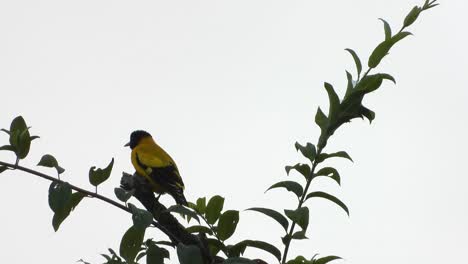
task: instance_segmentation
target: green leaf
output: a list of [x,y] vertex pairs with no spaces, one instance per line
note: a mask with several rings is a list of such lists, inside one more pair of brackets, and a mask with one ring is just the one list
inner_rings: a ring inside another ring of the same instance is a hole
[[128,205],[132,213],[132,218],[134,226],[138,227],[139,228],[144,229],[148,227],[152,224],[153,219],[153,215],[145,209],[141,209],[130,203]]
[[384,24],[385,40],[390,40],[392,36],[392,31],[390,26],[388,22],[381,18],[379,18],[383,23]]
[[341,105],[342,109],[340,113],[340,117],[339,122],[332,127],[335,129],[337,128],[342,124],[349,121],[354,118],[362,118],[367,117],[371,122],[375,117],[375,113],[362,105],[362,101],[365,94],[369,93],[378,89],[381,85],[384,80],[389,80],[394,81],[393,77],[387,74],[381,73],[377,74],[371,75],[366,76],[356,84],[354,88],[348,90],[346,95]]
[[328,134],[328,130],[330,121],[327,117],[322,111],[320,107],[318,107],[315,119],[316,124],[320,127],[321,131],[320,137],[319,140],[317,148],[322,149],[326,146],[329,135]]
[[221,215],[219,219],[217,232],[219,239],[223,240],[224,241],[231,237],[234,233],[236,229],[237,225],[239,221],[239,212],[235,210],[229,210],[227,211],[226,211]]
[[3,165],[1,166],[0,167],[0,173],[1,173],[8,169],[8,167]]
[[267,191],[276,188],[284,188],[291,192],[295,193],[298,198],[302,196],[303,190],[302,186],[298,183],[293,181],[282,181],[273,185],[266,190]]
[[215,224],[219,217],[223,208],[224,202],[224,198],[218,195],[216,195],[211,198],[208,203],[206,209],[206,218],[208,223],[211,224]]
[[164,260],[165,258],[169,258],[169,253],[166,249],[159,247],[154,244],[150,244],[146,252],[147,257],[146,262],[148,264],[164,264]]
[[338,152],[329,154],[325,153],[321,153],[317,158],[317,162],[319,162],[319,163],[329,158],[335,157],[339,157],[349,159],[347,160],[353,161],[351,157],[347,154],[348,153],[344,151],[340,151]]
[[394,77],[388,74],[382,73],[380,73],[379,76],[383,79],[389,80],[393,82],[395,85],[396,83],[396,79],[395,81]]
[[[197,207],[197,205],[189,201],[188,202],[186,207],[194,211],[195,211],[196,214],[199,215],[203,216],[203,214],[199,213]],[[187,215],[181,215],[185,218],[183,219],[186,219],[187,223],[190,223],[191,217]]]
[[58,183],[54,182],[50,185],[49,190],[49,194],[48,199],[49,205],[53,212],[58,212],[64,208],[66,207],[70,200],[72,193],[72,192],[71,188],[69,184],[65,182],[63,183]]
[[58,174],[60,174],[64,172],[66,170],[59,166],[59,165],[56,159],[52,156],[53,155],[47,154],[43,156],[37,165],[40,166],[52,168],[54,168],[56,169]]
[[9,145],[3,145],[5,146],[1,146],[0,149],[1,150],[3,150],[15,152],[15,148],[13,146]]
[[108,250],[111,254],[114,259],[114,257],[120,260],[121,259],[112,248],[108,248]]
[[289,243],[290,243],[291,240],[291,236],[288,234],[287,234],[283,237],[281,237],[283,244],[286,245]]
[[374,50],[371,54],[368,61],[368,67],[370,68],[374,68],[378,66],[383,58],[386,56],[393,45],[393,43],[390,38],[390,40],[386,40],[379,44]]
[[113,157],[110,163],[107,167],[103,169],[99,168],[97,170],[95,166],[94,166],[90,168],[89,173],[89,179],[90,183],[94,186],[97,186],[107,180],[110,176],[114,162],[114,158]]
[[14,131],[19,131],[21,132],[28,129],[28,128],[24,119],[22,116],[17,116],[12,122],[10,126],[10,133],[12,133]]
[[352,91],[354,87],[352,75],[347,71],[346,70],[347,80],[347,89],[345,95],[344,99],[345,98],[346,99],[347,97]]
[[314,145],[310,143],[307,143],[306,146],[303,146],[297,142],[295,143],[295,147],[297,151],[301,151],[302,155],[307,158],[312,162],[315,158],[316,154],[316,149]]
[[339,112],[340,104],[340,100],[332,85],[326,82],[325,81],[324,86],[328,94],[329,100],[329,106],[330,104],[329,110],[328,119],[331,120],[336,118],[336,114]]
[[53,182],[49,188],[49,196],[48,198],[50,207],[54,213],[53,219],[52,220],[52,224],[55,231],[57,231],[60,225],[68,216],[71,210],[71,206],[70,201],[72,197],[72,191],[70,185],[67,183],[57,183]]
[[325,167],[321,169],[313,176],[315,177],[322,176],[326,176],[331,178],[337,182],[340,186],[340,175],[336,169],[331,167]]
[[140,259],[147,255],[147,252],[145,251],[141,251],[137,254],[135,262],[138,263]]
[[369,75],[362,79],[356,86],[354,90],[354,92],[355,92],[361,95],[372,92],[378,89],[381,85],[383,81],[383,77],[379,74],[374,74],[376,75]]
[[112,258],[108,255],[106,254],[99,254],[106,259],[108,261],[112,260],[110,259]]
[[233,258],[229,258],[223,261],[222,263],[225,264],[256,264],[256,262],[245,258],[239,257],[235,257]]
[[221,250],[224,252],[226,252],[226,248],[223,243],[216,239],[207,238],[206,241],[211,254],[214,256],[216,256],[219,251]]
[[19,143],[19,136],[22,131],[14,130],[13,132],[12,130],[9,140],[10,145],[11,145],[15,150],[16,153],[16,149]]
[[203,233],[212,235],[213,233],[211,229],[207,227],[199,225],[194,225],[196,226],[191,226],[186,228],[186,231],[190,233]]
[[351,54],[355,63],[358,75],[359,76],[362,70],[362,65],[360,60],[357,54],[354,50],[347,48],[349,49],[344,49],[347,51]]
[[196,202],[196,209],[199,213],[203,215],[205,213],[206,209],[206,197],[201,197],[203,198],[198,198]]
[[404,19],[403,28],[405,28],[413,24],[417,19],[422,10],[420,7],[416,6],[413,7],[413,8]]
[[309,165],[307,164],[303,164],[299,163],[293,166],[286,166],[285,169],[288,176],[291,170],[295,170],[302,174],[307,180],[309,178],[311,173],[311,169]]
[[437,3],[438,4],[433,4],[438,0],[434,0],[430,2],[428,1],[430,0],[426,0],[424,6],[423,5],[423,10],[427,10],[434,7],[440,5]]
[[201,253],[198,247],[193,245],[189,245],[187,246],[181,243],[179,243],[177,247],[177,253],[179,260],[180,264],[203,264],[203,260],[201,254]]
[[309,211],[307,207],[302,207],[295,210],[284,210],[287,217],[298,224],[303,230],[307,230],[307,229],[309,222]]
[[69,216],[70,212],[71,211],[67,208],[63,208],[62,210],[55,212],[52,220],[52,224],[55,232],[56,231],[59,229],[59,228],[62,222]]
[[264,214],[272,218],[277,221],[280,224],[280,226],[281,224],[286,232],[289,225],[289,224],[288,220],[280,213],[274,210],[266,208],[261,208],[256,207],[252,208],[246,209],[247,210],[259,212]]
[[114,192],[117,198],[121,201],[125,203],[126,202],[134,195],[135,191],[133,188],[131,191],[127,191],[119,187],[115,188],[114,187]]
[[288,261],[287,264],[313,264],[313,262],[306,259],[305,257],[301,256],[297,256],[296,258]]
[[293,239],[299,240],[308,239],[306,236],[306,231],[304,230],[300,230],[302,231],[296,231],[292,236]]
[[0,128],[0,131],[2,131],[9,135],[11,134],[10,131],[2,128],[1,130]]
[[371,124],[372,122],[375,118],[375,112],[374,112],[371,110],[363,106],[361,106],[361,111],[360,111],[362,115],[366,117],[369,121]]
[[52,224],[55,231],[57,231],[64,220],[68,217],[70,213],[79,203],[85,196],[85,194],[78,192],[72,193],[69,183],[52,183],[49,189],[49,202],[50,208],[54,211],[54,215],[52,220]]
[[[31,141],[38,136],[31,137],[28,130],[29,130],[24,119],[20,115],[13,120],[11,124],[9,133],[10,137],[9,140],[10,144],[16,155],[20,159],[24,159],[27,155],[29,153]],[[3,130],[6,132],[8,130]]]
[[369,58],[368,63],[369,68],[374,68],[378,66],[383,58],[387,55],[389,51],[393,46],[395,44],[406,37],[410,35],[412,33],[403,31],[396,34],[391,38],[380,43],[374,50]]
[[68,206],[69,207],[72,212],[76,207],[82,200],[85,196],[86,198],[86,194],[79,192],[75,192],[71,195]]
[[341,257],[335,256],[325,256],[327,257],[323,257],[318,259],[314,259],[312,263],[313,264],[326,264],[334,260],[342,259]]
[[144,238],[145,230],[144,228],[140,228],[134,225],[129,228],[124,234],[120,243],[120,249],[119,254],[125,259],[127,263],[133,263],[137,254],[140,250]]
[[392,37],[392,42],[395,44],[401,40],[413,34],[411,32],[403,31],[396,34],[396,35]]
[[16,150],[17,157],[21,159],[25,159],[28,154],[30,149],[31,140],[32,142],[31,137],[29,132],[28,129],[26,129],[19,134],[17,145],[14,146]]
[[239,257],[244,254],[244,253],[246,249],[246,245],[243,243],[240,242],[234,245],[228,245],[227,248],[227,256],[231,258],[235,257]]
[[197,214],[197,213],[181,205],[173,205],[166,210],[169,212],[174,212],[179,214],[183,217],[190,216],[188,217],[194,218],[199,224],[200,222],[199,218]]
[[281,259],[281,251],[276,247],[266,242],[257,240],[245,240],[240,242],[232,247],[236,248],[244,249],[240,251],[241,255],[244,251],[246,246],[247,247],[251,247],[263,250],[273,255],[279,262]]
[[322,131],[326,131],[326,130],[328,126],[328,120],[327,116],[323,113],[320,107],[318,107],[317,112],[315,117],[315,121],[317,125],[321,128]]
[[305,200],[307,200],[310,198],[314,197],[318,197],[326,199],[333,202],[334,203],[341,207],[348,215],[349,217],[349,211],[346,205],[340,200],[334,196],[324,192],[318,191],[316,192],[312,192],[307,195]]

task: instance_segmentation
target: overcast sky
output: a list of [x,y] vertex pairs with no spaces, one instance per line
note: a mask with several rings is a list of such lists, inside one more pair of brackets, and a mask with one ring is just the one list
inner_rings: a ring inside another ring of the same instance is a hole
[[[364,60],[383,38],[383,25],[377,18],[386,18],[396,32],[412,6],[424,0],[286,1],[114,1],[0,1],[0,127],[8,128],[14,116],[22,115],[40,139],[34,142],[30,155],[22,164],[33,168],[45,152],[55,155],[66,171],[64,177],[72,183],[89,189],[88,172],[90,166],[106,166],[113,156],[116,161],[111,179],[99,188],[100,193],[113,197],[113,188],[118,186],[122,171],[132,172],[128,149],[122,147],[134,129],[146,129],[174,157],[184,178],[188,200],[219,194],[226,197],[225,208],[241,210],[254,206],[292,209],[297,205],[290,192],[276,190],[263,194],[266,187],[286,178],[283,166],[305,161],[294,150],[294,141],[316,143],[319,132],[313,121],[317,106],[326,106],[328,101],[322,82],[331,82],[342,95],[345,85],[345,68],[355,73],[353,61],[343,49],[354,48]],[[466,33],[468,1],[450,0],[424,14],[410,30],[415,34],[394,47],[379,69],[396,77],[397,86],[387,83],[376,93],[366,98],[365,104],[377,113],[372,126],[367,121],[355,120],[338,131],[327,146],[328,151],[347,150],[355,161],[335,160],[326,163],[338,168],[342,176],[342,188],[327,179],[318,180],[311,189],[330,192],[347,203],[351,212],[350,218],[334,204],[321,199],[308,202],[311,213],[309,239],[293,243],[290,255],[335,254],[351,264],[430,263],[462,263],[468,246],[468,181],[465,170],[467,142],[468,37]],[[55,234],[51,225],[52,213],[46,200],[49,182],[24,173],[9,171],[0,175],[1,183],[0,258],[3,263],[73,263],[81,258],[98,264],[103,260],[99,255],[110,247],[118,249],[121,236],[131,224],[130,215],[93,199],[84,200]],[[268,241],[281,248],[282,228],[268,218],[252,212],[242,212],[237,234],[232,238],[232,242],[250,238]],[[246,257],[261,257],[274,263],[270,255],[254,250],[246,250]],[[13,161],[11,153],[0,152],[0,160]],[[0,134],[0,145],[7,144],[8,137]],[[160,233],[151,230],[148,235],[163,239]],[[166,197],[162,201],[172,205],[172,200]],[[52,170],[37,168],[52,175]]]

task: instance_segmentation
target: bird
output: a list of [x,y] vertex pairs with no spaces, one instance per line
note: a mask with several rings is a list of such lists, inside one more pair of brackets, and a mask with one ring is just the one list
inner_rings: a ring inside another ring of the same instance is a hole
[[189,206],[183,192],[185,187],[176,164],[169,154],[156,143],[153,138],[148,132],[141,130],[136,130],[131,133],[129,142],[124,146],[131,148],[131,162],[138,175],[140,175],[146,178],[150,184],[153,192],[159,194],[158,199],[162,194],[167,193],[172,196],[177,204],[180,205]]

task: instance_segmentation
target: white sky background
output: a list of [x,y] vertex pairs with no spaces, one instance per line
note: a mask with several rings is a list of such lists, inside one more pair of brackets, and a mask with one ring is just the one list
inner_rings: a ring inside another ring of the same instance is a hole
[[[317,106],[329,104],[322,82],[329,81],[342,95],[345,85],[345,68],[355,73],[353,61],[343,48],[354,48],[365,62],[371,51],[383,38],[383,27],[378,17],[387,18],[395,32],[412,6],[424,1],[355,0],[351,1],[0,1],[0,127],[7,128],[15,116],[22,115],[41,139],[34,141],[30,155],[22,164],[33,168],[43,154],[52,153],[66,169],[65,178],[74,184],[91,189],[88,179],[89,166],[106,166],[113,156],[116,161],[111,179],[99,188],[100,193],[113,197],[113,188],[118,186],[122,170],[132,172],[128,149],[122,147],[133,129],[146,129],[172,155],[179,165],[187,187],[186,195],[190,201],[202,196],[220,194],[226,197],[225,208],[242,210],[251,207],[294,208],[297,204],[292,194],[282,190],[263,193],[272,183],[287,179],[283,167],[303,160],[293,147],[295,141],[316,143],[320,131],[313,121]],[[355,120],[338,131],[327,146],[328,151],[347,150],[356,163],[333,159],[327,163],[340,168],[342,188],[325,178],[314,183],[313,190],[324,190],[336,195],[349,205],[351,218],[333,204],[321,199],[308,202],[311,212],[309,239],[293,243],[290,255],[336,254],[345,258],[345,263],[461,263],[465,258],[468,241],[467,179],[462,166],[466,161],[468,58],[467,16],[468,1],[450,0],[426,13],[409,29],[415,34],[394,47],[379,69],[395,76],[398,86],[386,82],[378,92],[368,97],[364,103],[378,114],[371,127],[367,121]],[[0,259],[5,263],[72,263],[81,258],[98,264],[103,260],[99,255],[110,247],[117,249],[122,235],[131,224],[130,215],[94,199],[85,199],[55,233],[51,225],[52,213],[46,200],[49,182],[23,173],[9,171],[1,175]],[[253,212],[242,212],[237,234],[231,241],[249,238],[267,240],[281,248],[282,228],[267,217]],[[247,249],[246,256],[274,260],[266,253]],[[0,160],[13,161],[11,153],[0,152]],[[0,136],[0,146],[8,141],[6,134]],[[150,231],[157,238],[163,238],[158,232]],[[164,203],[173,204],[172,199],[164,198]],[[37,168],[52,175],[52,170]]]

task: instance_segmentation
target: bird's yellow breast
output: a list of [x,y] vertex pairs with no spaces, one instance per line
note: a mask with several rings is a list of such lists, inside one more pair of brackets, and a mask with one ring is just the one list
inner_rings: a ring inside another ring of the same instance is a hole
[[145,177],[152,184],[153,190],[158,193],[166,192],[161,186],[151,179],[150,175],[153,168],[160,168],[170,166],[176,166],[174,161],[172,159],[162,148],[157,145],[151,137],[147,137],[140,140],[139,144],[132,150],[131,157],[131,161],[137,173]]

